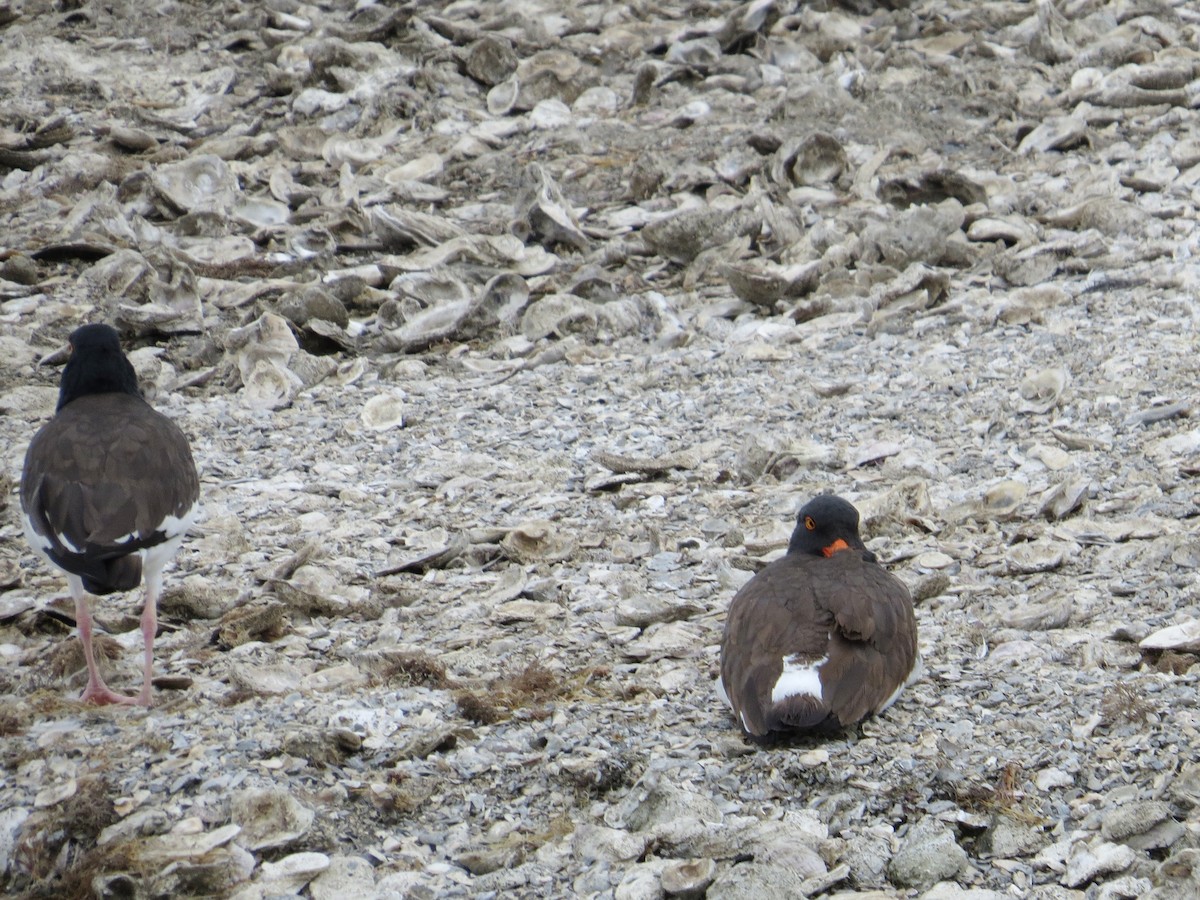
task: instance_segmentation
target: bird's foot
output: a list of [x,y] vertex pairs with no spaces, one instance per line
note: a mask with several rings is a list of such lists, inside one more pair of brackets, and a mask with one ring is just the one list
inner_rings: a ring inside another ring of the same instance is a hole
[[149,691],[144,691],[136,696],[126,696],[115,692],[102,683],[97,684],[89,684],[78,699],[82,702],[97,705],[110,705],[114,704],[127,705],[136,705],[146,707],[150,705]]

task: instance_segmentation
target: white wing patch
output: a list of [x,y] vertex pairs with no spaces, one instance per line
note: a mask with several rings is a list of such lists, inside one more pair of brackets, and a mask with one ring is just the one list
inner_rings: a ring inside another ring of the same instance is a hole
[[806,695],[812,696],[823,702],[823,693],[819,669],[830,660],[827,655],[815,661],[800,662],[794,657],[786,657],[782,660],[783,669],[772,690],[771,699],[772,703],[778,703],[791,696]]
[[195,504],[183,513],[183,517],[177,517],[170,515],[166,517],[156,530],[164,531],[168,539],[184,535],[194,523],[199,513],[199,504]]
[[[192,505],[181,518],[169,514],[149,533],[162,532],[167,541],[183,536],[195,522],[199,511],[199,505]],[[114,540],[114,544],[118,545],[149,537],[149,534],[144,535],[139,532],[132,532]]]
[[723,679],[720,676],[716,681],[716,690],[719,698],[728,708],[732,709],[732,704],[723,683]]

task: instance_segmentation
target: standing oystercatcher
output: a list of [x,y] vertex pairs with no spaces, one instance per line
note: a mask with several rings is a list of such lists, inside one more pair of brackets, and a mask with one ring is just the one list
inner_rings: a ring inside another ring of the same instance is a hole
[[[177,551],[196,513],[200,485],[188,442],[181,429],[143,400],[132,365],[122,352],[117,332],[105,324],[78,327],[70,337],[70,357],[63,372],[55,415],[34,435],[25,457],[20,494],[26,536],[33,548],[66,573],[88,670],[88,682],[80,699],[86,702],[150,705],[154,642],[163,569]],[[145,649],[142,691],[133,698],[109,690],[98,672],[92,648],[93,622],[86,593],[101,595],[136,588],[145,573],[146,595],[141,621]]]

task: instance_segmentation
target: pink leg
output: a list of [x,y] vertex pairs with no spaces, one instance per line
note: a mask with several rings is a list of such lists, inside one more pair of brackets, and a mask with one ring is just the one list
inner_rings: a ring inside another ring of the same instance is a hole
[[133,704],[136,699],[115,693],[104,683],[96,664],[92,644],[93,622],[87,598],[80,579],[71,575],[69,582],[75,605],[77,624],[88,670],[88,682],[80,698],[82,702],[100,705],[115,704]]

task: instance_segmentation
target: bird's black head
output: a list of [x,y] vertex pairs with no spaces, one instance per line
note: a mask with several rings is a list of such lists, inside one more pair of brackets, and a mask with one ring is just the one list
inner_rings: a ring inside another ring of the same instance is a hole
[[122,351],[118,334],[112,327],[104,324],[90,324],[76,329],[69,338],[71,353],[62,374],[57,411],[78,398],[85,395],[117,392],[141,396],[134,368]]
[[799,511],[797,524],[789,543],[788,552],[829,557],[840,549],[866,550],[858,532],[859,515],[854,506],[840,497],[829,494],[813,498]]

